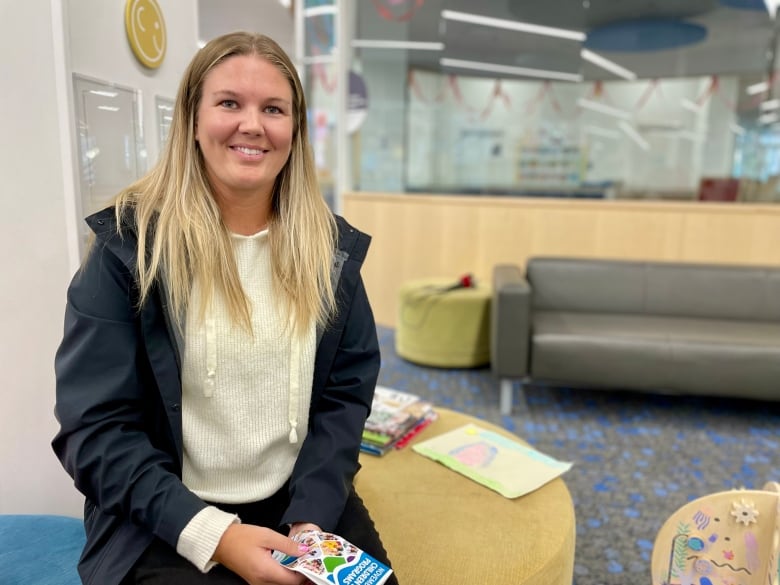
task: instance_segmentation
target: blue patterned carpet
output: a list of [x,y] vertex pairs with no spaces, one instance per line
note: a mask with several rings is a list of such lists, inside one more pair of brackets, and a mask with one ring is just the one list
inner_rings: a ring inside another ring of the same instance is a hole
[[523,399],[517,384],[513,416],[500,416],[498,404],[498,384],[487,369],[449,370],[416,366],[399,358],[394,351],[394,331],[379,327],[382,362],[379,384],[420,394],[438,404],[491,422],[514,432],[546,454],[575,464],[563,477],[574,499],[577,522],[577,544],[575,562],[575,585],[636,585],[650,583],[650,557],[655,536],[665,519],[686,502],[709,493],[736,488],[760,488],[769,480],[780,481],[780,404],[709,398],[675,397],[635,393],[544,387],[523,388]]

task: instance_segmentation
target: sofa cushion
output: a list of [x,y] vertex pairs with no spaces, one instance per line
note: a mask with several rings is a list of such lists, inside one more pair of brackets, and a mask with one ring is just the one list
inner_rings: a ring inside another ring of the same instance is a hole
[[532,321],[531,377],[535,379],[587,386],[744,397],[775,400],[780,393],[780,323],[776,323],[603,313],[536,311]]
[[780,322],[780,268],[682,263],[539,257],[528,260],[527,277],[533,291],[533,306],[535,310],[589,311],[608,313],[627,313],[760,321],[767,320]]

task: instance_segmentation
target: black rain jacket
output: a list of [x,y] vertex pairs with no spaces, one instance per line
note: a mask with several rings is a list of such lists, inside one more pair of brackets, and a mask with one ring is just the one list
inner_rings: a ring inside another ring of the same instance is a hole
[[[158,288],[139,309],[136,270],[137,239],[131,223],[124,227],[119,237],[113,207],[86,218],[96,237],[94,248],[68,288],[63,339],[56,355],[56,415],[61,428],[52,443],[55,453],[85,498],[84,519],[87,539],[78,570],[85,585],[118,585],[155,536],[175,547],[181,530],[206,504],[182,484],[181,341],[174,333],[164,293]],[[335,529],[357,469],[361,432],[370,408],[380,363],[376,326],[359,271],[371,239],[337,216],[339,237],[332,275],[338,306],[337,314],[325,331],[318,331],[308,431],[290,479],[290,503],[281,522],[313,521],[327,531]]]

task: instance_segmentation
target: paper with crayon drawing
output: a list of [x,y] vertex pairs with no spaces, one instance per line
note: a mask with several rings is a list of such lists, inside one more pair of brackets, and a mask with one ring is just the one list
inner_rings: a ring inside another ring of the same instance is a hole
[[571,469],[572,463],[558,461],[528,446],[473,424],[469,424],[414,445],[413,450],[446,466],[508,498],[515,498],[531,492]]

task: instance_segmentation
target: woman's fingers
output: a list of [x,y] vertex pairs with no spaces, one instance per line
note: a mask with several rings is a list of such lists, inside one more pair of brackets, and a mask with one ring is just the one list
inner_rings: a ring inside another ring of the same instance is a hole
[[216,549],[213,559],[239,575],[251,585],[300,585],[303,581],[301,576],[279,564],[272,556],[272,551],[277,550],[296,557],[307,552],[307,548],[270,529],[246,524],[232,524],[224,533]]

